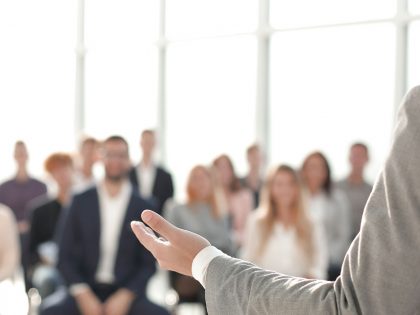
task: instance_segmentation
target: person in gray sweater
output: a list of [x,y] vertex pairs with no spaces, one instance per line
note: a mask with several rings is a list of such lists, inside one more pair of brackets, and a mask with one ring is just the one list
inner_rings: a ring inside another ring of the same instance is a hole
[[365,208],[360,231],[347,252],[340,275],[335,282],[302,279],[262,270],[247,262],[232,258],[218,251],[205,239],[188,231],[178,229],[150,211],[143,212],[142,217],[145,223],[162,235],[164,239],[157,238],[151,229],[139,222],[132,222],[132,229],[142,244],[153,253],[163,267],[197,277],[206,288],[206,300],[209,314],[245,314],[250,315],[279,314],[382,314],[420,314],[420,274],[418,268],[420,256],[420,91],[420,86],[411,90],[405,98],[398,116],[398,122],[391,150],[384,167],[374,186],[372,193]]
[[[165,216],[168,221],[180,228],[189,230],[198,234],[206,238],[213,244],[227,253],[232,254],[233,244],[230,233],[228,215],[221,198],[222,196],[214,179],[210,169],[202,165],[198,165],[193,168],[190,173],[187,182],[187,202],[183,204],[179,205],[165,211]],[[170,279],[171,285],[178,294],[181,301],[190,301],[199,302],[205,305],[204,290],[198,282],[192,278],[176,273],[170,273]]]

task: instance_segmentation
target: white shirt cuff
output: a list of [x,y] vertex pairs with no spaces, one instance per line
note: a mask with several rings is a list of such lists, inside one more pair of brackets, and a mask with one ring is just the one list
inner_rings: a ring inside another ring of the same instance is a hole
[[213,246],[207,246],[198,253],[195,257],[192,264],[192,274],[195,279],[200,282],[205,289],[205,283],[208,266],[213,259],[219,256],[226,255],[221,251]]

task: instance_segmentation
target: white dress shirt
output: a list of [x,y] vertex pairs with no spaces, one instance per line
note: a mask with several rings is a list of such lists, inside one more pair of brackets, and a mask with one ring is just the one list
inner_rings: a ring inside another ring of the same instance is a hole
[[205,279],[207,272],[208,267],[211,261],[215,258],[219,256],[226,255],[221,251],[213,246],[207,246],[198,253],[195,257],[192,264],[192,275],[196,280],[200,282],[205,289]]
[[136,167],[136,172],[139,184],[139,193],[142,198],[147,200],[153,197],[152,193],[156,175],[156,167],[152,164],[146,166],[142,163],[141,163]]
[[114,267],[116,259],[122,225],[127,209],[132,190],[131,184],[127,181],[125,181],[122,186],[120,192],[115,196],[110,196],[106,190],[103,183],[98,186],[98,190],[100,210],[100,222],[101,226],[100,241],[100,254],[98,268],[96,272],[96,281],[100,283],[113,283],[115,278],[114,271]]

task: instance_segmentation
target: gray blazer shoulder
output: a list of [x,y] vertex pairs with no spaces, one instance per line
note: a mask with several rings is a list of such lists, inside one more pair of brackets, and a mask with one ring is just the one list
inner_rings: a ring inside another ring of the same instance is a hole
[[412,89],[405,97],[400,108],[392,147],[384,167],[374,187],[366,206],[359,235],[354,240],[347,253],[342,267],[341,276],[334,282],[305,280],[262,270],[247,262],[227,257],[218,257],[209,264],[206,280],[206,298],[209,315],[225,315],[312,314],[316,315],[335,314],[420,314],[420,273],[418,268],[420,261],[420,86]]

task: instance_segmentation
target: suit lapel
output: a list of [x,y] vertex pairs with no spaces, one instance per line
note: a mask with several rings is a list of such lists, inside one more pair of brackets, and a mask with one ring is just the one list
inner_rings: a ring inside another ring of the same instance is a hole
[[88,225],[87,228],[91,230],[93,246],[92,248],[95,250],[94,254],[97,260],[96,264],[97,266],[99,262],[100,250],[100,241],[101,225],[100,206],[99,201],[98,190],[96,189],[92,191],[92,196],[90,208],[86,209],[86,216],[89,218],[86,221]]
[[114,269],[115,275],[117,275],[119,263],[119,258],[122,257],[124,250],[123,252],[123,247],[127,245],[127,233],[131,233],[130,227],[130,223],[134,218],[131,213],[131,209],[135,208],[134,207],[134,197],[133,193],[131,193],[127,207],[125,212],[120,231],[119,236],[118,244],[117,255],[115,262]]

